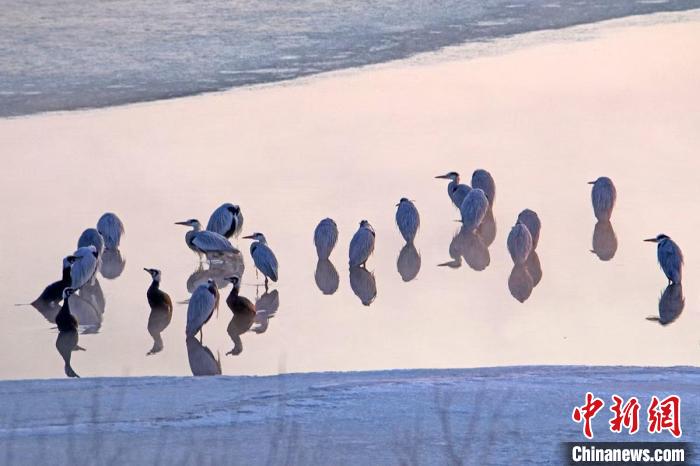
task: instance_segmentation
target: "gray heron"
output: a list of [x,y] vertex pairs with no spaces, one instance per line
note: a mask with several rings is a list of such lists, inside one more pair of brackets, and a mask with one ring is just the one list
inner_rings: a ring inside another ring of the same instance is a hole
[[349,271],[351,288],[355,295],[359,298],[363,305],[370,306],[375,299],[377,294],[376,280],[374,274],[368,271],[366,268],[358,266],[352,266]]
[[478,188],[473,188],[465,197],[460,207],[461,221],[467,230],[473,230],[479,227],[489,209],[489,202],[484,191]]
[[122,222],[116,214],[109,212],[104,214],[98,219],[97,226],[97,230],[104,240],[105,248],[108,250],[114,250],[119,248],[121,238],[124,233],[124,227]]
[[618,245],[616,234],[610,221],[606,220],[599,220],[594,227],[591,252],[597,255],[601,261],[609,261],[615,256]]
[[647,317],[647,320],[657,322],[663,326],[667,325],[675,321],[680,315],[684,309],[685,301],[683,294],[682,285],[679,283],[675,283],[667,286],[660,298],[658,307],[659,315],[658,317]]
[[89,246],[94,246],[97,252],[98,259],[101,257],[105,247],[104,239],[97,229],[93,228],[89,228],[85,230],[80,236],[77,243],[77,248]]
[[402,236],[407,243],[412,243],[414,240],[420,225],[420,216],[413,202],[410,200],[404,197],[396,204],[397,210],[395,216],[396,223]]
[[64,258],[62,262],[62,279],[52,283],[46,287],[35,301],[31,304],[33,305],[40,302],[48,303],[57,302],[62,299],[64,289],[70,287],[72,283],[71,276],[71,265],[77,260],[79,260],[77,256],[70,255]]
[[314,276],[316,284],[320,291],[325,295],[331,295],[335,293],[339,286],[339,275],[333,263],[328,259],[319,259],[316,268]]
[[70,273],[71,277],[71,287],[77,289],[82,287],[89,282],[93,282],[97,270],[98,260],[98,253],[94,245],[79,247],[73,255],[77,258],[71,265],[71,269]]
[[471,182],[472,189],[481,189],[485,194],[489,202],[490,207],[492,208],[495,200],[496,190],[494,179],[489,172],[483,169],[478,169],[473,172]]
[[268,245],[265,237],[262,233],[257,232],[244,238],[254,240],[250,247],[250,253],[256,267],[265,277],[265,286],[267,290],[268,280],[269,279],[276,283],[278,279],[278,262],[276,256]]
[[206,230],[217,233],[227,238],[231,238],[233,236],[238,237],[242,229],[244,219],[240,207],[231,203],[224,203],[213,212],[208,221]]
[[232,276],[225,279],[232,283],[232,289],[226,300],[227,305],[234,314],[246,314],[254,316],[256,315],[255,305],[247,298],[240,295],[240,278],[237,276]]
[[419,253],[414,244],[411,242],[405,244],[402,248],[397,259],[397,269],[403,281],[408,282],[414,279],[419,273],[421,265],[421,258]]
[[188,247],[200,256],[204,255],[209,259],[213,257],[220,258],[223,256],[237,254],[238,250],[232,246],[228,239],[218,233],[201,229],[201,223],[196,219],[190,219],[185,221],[177,222],[174,224],[188,226],[193,228],[185,234],[185,240]]
[[349,248],[349,263],[350,267],[360,266],[364,267],[368,259],[374,250],[375,242],[375,232],[370,223],[366,220],[362,220],[357,231],[352,237]]
[[507,239],[507,248],[514,263],[520,265],[524,264],[532,250],[533,239],[529,230],[526,225],[518,221],[512,228]]
[[[197,287],[189,300],[187,314],[186,335],[188,339],[194,337],[210,319],[218,305],[219,301],[219,293],[215,281],[211,279],[208,282]],[[200,340],[202,335],[200,332]]]
[[322,260],[324,259],[328,259],[337,242],[338,236],[338,229],[334,220],[330,218],[325,218],[319,222],[314,231],[314,243],[317,253],[318,258]]
[[538,244],[540,235],[541,227],[541,222],[539,218],[537,213],[530,209],[526,209],[521,211],[517,218],[517,221],[525,225],[529,231],[531,235],[532,239],[532,250],[536,249]]
[[683,255],[678,245],[668,236],[664,234],[660,234],[654,238],[645,239],[644,241],[657,243],[657,253],[658,261],[664,273],[671,284],[679,284],[682,280]]
[[587,183],[593,185],[591,196],[595,217],[599,220],[609,220],[616,201],[616,189],[611,179],[607,177],[600,177],[597,179]]
[[147,327],[149,333],[154,341],[153,346],[146,355],[152,355],[162,351],[164,346],[161,334],[168,326],[171,322],[173,305],[170,296],[165,292],[160,289],[161,277],[161,271],[157,269],[143,268],[151,276],[152,280],[151,284],[148,289],[146,295],[149,306],[151,310],[149,316]]
[[78,330],[78,321],[75,316],[71,313],[69,301],[70,296],[74,294],[76,290],[70,287],[65,289],[62,294],[63,304],[57,315],[56,314],[55,322],[58,328],[59,332],[74,331]]
[[460,184],[460,177],[459,173],[452,171],[444,175],[436,176],[435,179],[447,179],[451,180],[447,189],[448,195],[455,206],[459,209],[463,200],[471,189],[471,187],[465,184]]

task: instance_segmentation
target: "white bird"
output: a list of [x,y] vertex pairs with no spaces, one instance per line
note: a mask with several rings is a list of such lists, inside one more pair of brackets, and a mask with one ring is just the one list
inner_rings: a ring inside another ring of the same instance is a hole
[[210,319],[214,312],[218,308],[219,300],[219,294],[218,289],[214,280],[210,279],[207,283],[199,285],[195,290],[190,299],[188,304],[186,330],[187,339],[195,336]]
[[94,245],[87,246],[78,248],[73,255],[76,259],[71,265],[71,269],[70,273],[71,277],[71,288],[78,289],[86,284],[93,281],[97,270],[98,260],[98,254]]
[[124,228],[123,224],[116,214],[109,212],[111,213],[106,213],[101,216],[97,223],[97,230],[100,234],[103,237],[106,249],[114,250],[119,248],[121,237],[124,233]]
[[465,197],[471,189],[468,185],[460,183],[460,177],[459,173],[452,171],[444,175],[436,176],[437,179],[450,179],[451,181],[448,185],[447,191],[450,198],[455,206],[459,209]]
[[322,260],[328,259],[337,242],[338,234],[338,229],[334,220],[330,218],[326,218],[321,220],[315,229],[314,234],[314,242],[319,260]]
[[77,243],[78,248],[89,246],[94,246],[96,250],[99,259],[101,257],[105,247],[105,243],[102,236],[97,229],[93,228],[89,228],[85,230],[80,236]]
[[536,212],[529,209],[524,209],[518,216],[517,221],[525,225],[529,231],[532,237],[532,250],[536,249],[539,239],[541,227],[541,222]]
[[658,261],[664,273],[671,284],[680,284],[682,280],[682,276],[683,256],[680,248],[671,238],[664,234],[659,234],[657,237],[643,240],[657,243],[657,253]]
[[194,219],[175,223],[175,224],[189,226],[193,228],[185,234],[185,240],[189,248],[196,252],[200,257],[204,254],[207,258],[214,257],[218,257],[229,254],[235,254],[239,252],[224,236],[214,232],[201,230],[201,225],[198,220]]
[[476,229],[482,222],[489,208],[489,202],[483,190],[474,187],[467,195],[464,199],[460,207],[461,218],[464,228],[470,231]]
[[414,240],[420,225],[420,216],[415,206],[412,201],[406,198],[401,198],[399,203],[396,204],[397,208],[395,219],[400,232],[406,242],[411,244]]
[[532,249],[533,241],[531,234],[526,225],[518,221],[509,233],[507,240],[507,247],[513,261],[517,265],[521,265],[525,263]]
[[257,232],[251,235],[243,237],[245,238],[254,240],[250,247],[250,253],[256,267],[265,277],[265,284],[266,290],[268,285],[268,278],[275,282],[278,280],[278,263],[275,255],[268,245],[265,236],[261,233]]
[[224,203],[213,212],[209,219],[206,230],[217,233],[227,238],[231,238],[233,236],[238,237],[242,229],[244,219],[240,207],[230,203]]
[[493,206],[495,200],[496,190],[495,183],[493,178],[489,172],[483,169],[478,169],[473,172],[471,181],[472,189],[480,189],[484,192],[486,196],[489,201],[490,207],[494,207]]
[[587,183],[593,185],[591,195],[594,212],[595,217],[599,220],[609,220],[616,201],[616,189],[610,178],[606,177],[600,177],[596,180]]
[[375,244],[375,232],[373,228],[367,220],[362,220],[358,230],[352,237],[349,248],[349,263],[350,267],[359,266],[365,266],[368,259],[373,252]]

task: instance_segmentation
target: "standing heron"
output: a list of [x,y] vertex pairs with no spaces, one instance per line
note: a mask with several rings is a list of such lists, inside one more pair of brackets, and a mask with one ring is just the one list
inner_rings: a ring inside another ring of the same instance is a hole
[[525,225],[529,231],[531,235],[532,239],[532,250],[536,249],[539,241],[541,226],[541,222],[536,212],[529,209],[524,209],[518,216],[517,221]]
[[367,220],[362,220],[357,231],[352,237],[349,248],[349,263],[350,267],[360,266],[364,267],[368,259],[373,252],[375,244],[375,232],[373,228]]
[[268,286],[268,279],[270,279],[274,282],[277,282],[278,278],[278,263],[275,255],[268,245],[265,236],[261,233],[257,232],[251,235],[243,237],[245,238],[254,240],[250,247],[250,253],[256,267],[265,277],[265,285],[266,291]]
[[109,250],[115,250],[119,248],[121,237],[125,232],[124,227],[122,222],[116,214],[109,212],[102,215],[97,222],[97,230],[104,240],[105,248]]
[[465,229],[471,231],[477,228],[482,222],[489,208],[489,201],[484,191],[478,188],[474,188],[465,197],[460,207],[461,221]]
[[71,314],[69,302],[70,296],[74,294],[76,290],[73,288],[66,288],[63,292],[62,296],[63,300],[63,304],[55,319],[55,322],[58,328],[59,332],[76,331],[78,328],[78,321],[75,316]]
[[406,242],[411,244],[414,240],[420,225],[420,216],[413,202],[406,198],[401,198],[399,203],[396,204],[397,208],[395,219],[400,232]]
[[62,278],[46,287],[39,296],[32,304],[36,304],[41,302],[46,303],[53,303],[62,300],[63,291],[67,288],[70,287],[72,283],[71,276],[71,265],[77,260],[79,260],[77,256],[73,256],[72,255],[64,258],[62,262]]
[[507,239],[507,247],[513,261],[517,265],[521,265],[525,263],[532,250],[533,240],[532,236],[526,225],[518,221],[511,230]]
[[219,294],[218,289],[214,280],[209,279],[206,284],[199,285],[189,300],[187,314],[186,335],[188,339],[193,337],[200,331],[200,341],[202,338],[202,328],[210,319],[214,312],[218,308],[219,298]]
[[324,260],[328,259],[337,242],[338,234],[338,229],[334,220],[330,218],[326,218],[321,220],[315,229],[314,234],[314,243],[317,253],[317,255],[320,260]]
[[611,179],[607,177],[600,177],[596,180],[587,183],[593,185],[591,195],[594,212],[595,217],[599,220],[609,220],[616,201],[616,189]]
[[156,269],[143,268],[152,277],[152,282],[148,289],[146,294],[149,305],[151,309],[148,320],[147,329],[154,341],[153,347],[146,355],[152,355],[162,351],[164,346],[161,334],[170,323],[172,318],[172,302],[170,296],[165,292],[160,289],[161,275],[161,271]]
[[654,238],[646,239],[644,241],[657,243],[657,253],[658,261],[662,269],[670,284],[680,284],[682,280],[682,276],[683,256],[680,248],[670,237],[664,234],[660,234]]
[[483,169],[478,169],[473,172],[471,181],[472,185],[472,189],[481,189],[485,194],[489,202],[490,207],[492,208],[495,200],[496,190],[494,179],[489,172]]
[[205,255],[208,259],[211,257],[220,257],[229,254],[236,254],[238,252],[225,237],[218,233],[210,231],[202,231],[200,222],[195,219],[190,219],[185,221],[176,222],[177,225],[191,226],[192,230],[188,231],[185,236],[185,240],[188,247],[200,256]]
[[238,237],[242,229],[244,219],[240,207],[231,203],[224,203],[213,212],[208,221],[206,230],[217,233],[227,238],[231,238],[233,236]]
[[98,253],[94,245],[87,246],[78,248],[74,254],[73,254],[76,258],[72,264],[70,272],[71,278],[71,287],[77,289],[82,287],[89,282],[93,281],[97,270],[98,260]]
[[256,313],[255,306],[249,299],[240,295],[240,278],[236,276],[226,277],[226,280],[232,283],[232,289],[226,300],[227,305],[234,314],[250,315],[255,316]]
[[81,234],[78,240],[77,247],[79,248],[89,246],[94,246],[97,252],[98,259],[101,257],[105,247],[105,243],[102,236],[97,229],[93,228],[88,228]]
[[452,171],[444,175],[436,176],[435,179],[447,179],[451,180],[447,189],[449,197],[455,206],[459,209],[465,197],[471,189],[468,185],[460,183],[460,176],[458,172]]

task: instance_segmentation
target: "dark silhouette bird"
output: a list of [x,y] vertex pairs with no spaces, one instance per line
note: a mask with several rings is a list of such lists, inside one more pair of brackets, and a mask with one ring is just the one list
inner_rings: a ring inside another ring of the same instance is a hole
[[670,283],[681,283],[682,279],[683,255],[678,245],[668,236],[660,233],[657,237],[646,239],[644,241],[657,243],[657,253],[658,261],[663,271]]
[[234,314],[246,314],[255,316],[256,312],[255,305],[247,298],[240,295],[240,278],[236,276],[232,276],[225,279],[232,283],[232,289],[226,300],[228,306]]
[[31,303],[32,305],[42,303],[48,303],[57,302],[61,300],[63,296],[63,291],[71,286],[71,265],[79,258],[73,255],[64,257],[62,264],[62,278],[46,287],[35,301]]
[[163,350],[164,346],[161,334],[170,324],[172,317],[172,301],[169,295],[160,289],[161,277],[161,271],[156,269],[143,268],[151,276],[152,280],[146,294],[149,305],[151,309],[148,320],[147,329],[154,342],[152,347],[146,355],[153,355]]
[[78,327],[78,320],[71,314],[69,302],[70,296],[74,294],[76,290],[72,288],[66,288],[63,292],[63,304],[55,319],[59,332],[72,331],[77,331]]

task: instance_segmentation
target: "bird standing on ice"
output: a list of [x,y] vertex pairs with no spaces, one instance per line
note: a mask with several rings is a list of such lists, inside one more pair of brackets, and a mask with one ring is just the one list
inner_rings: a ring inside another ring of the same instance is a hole
[[358,229],[351,240],[349,248],[349,263],[350,267],[365,266],[368,259],[373,252],[375,244],[375,232],[370,223],[366,220],[362,220]]
[[411,244],[414,240],[420,225],[420,216],[415,206],[412,201],[406,198],[401,198],[399,203],[396,204],[397,208],[395,219],[400,232],[406,242]]
[[526,225],[518,221],[509,233],[507,240],[507,247],[513,261],[517,265],[521,265],[525,263],[532,250],[533,240],[531,234]]
[[316,248],[318,259],[323,260],[328,259],[337,242],[338,234],[338,229],[334,220],[330,218],[325,218],[319,222],[314,232],[314,244]]
[[654,238],[645,239],[644,241],[657,243],[657,253],[658,261],[662,269],[670,284],[680,284],[682,280],[683,255],[678,245],[668,236],[664,234],[660,234]]
[[611,179],[607,177],[600,177],[596,180],[587,183],[593,185],[591,195],[594,212],[595,217],[599,220],[609,220],[616,201],[616,189]]
[[461,220],[465,229],[468,231],[472,231],[480,226],[489,208],[489,202],[484,190],[477,188],[473,188],[465,197],[460,207]]
[[248,239],[253,239],[254,241],[250,247],[250,253],[256,267],[265,277],[265,285],[266,291],[268,286],[268,279],[270,279],[274,282],[277,282],[278,278],[278,262],[275,255],[268,245],[265,236],[261,233],[257,232],[243,238]]
[[465,184],[460,184],[460,176],[458,172],[452,171],[444,175],[436,176],[435,179],[447,179],[451,180],[447,189],[449,197],[455,206],[459,209],[465,197],[471,189],[471,187]]
[[206,283],[202,284],[197,287],[189,300],[187,314],[186,335],[188,339],[193,337],[200,331],[200,341],[202,337],[201,331],[203,327],[210,319],[218,305],[219,301],[219,294],[218,289],[214,280],[210,279]]
[[179,225],[189,226],[193,229],[188,231],[185,236],[185,240],[188,247],[200,256],[204,255],[209,259],[213,257],[216,258],[229,254],[236,254],[238,252],[225,237],[218,233],[210,231],[202,231],[200,222],[196,219],[190,219],[185,221],[175,223]]

